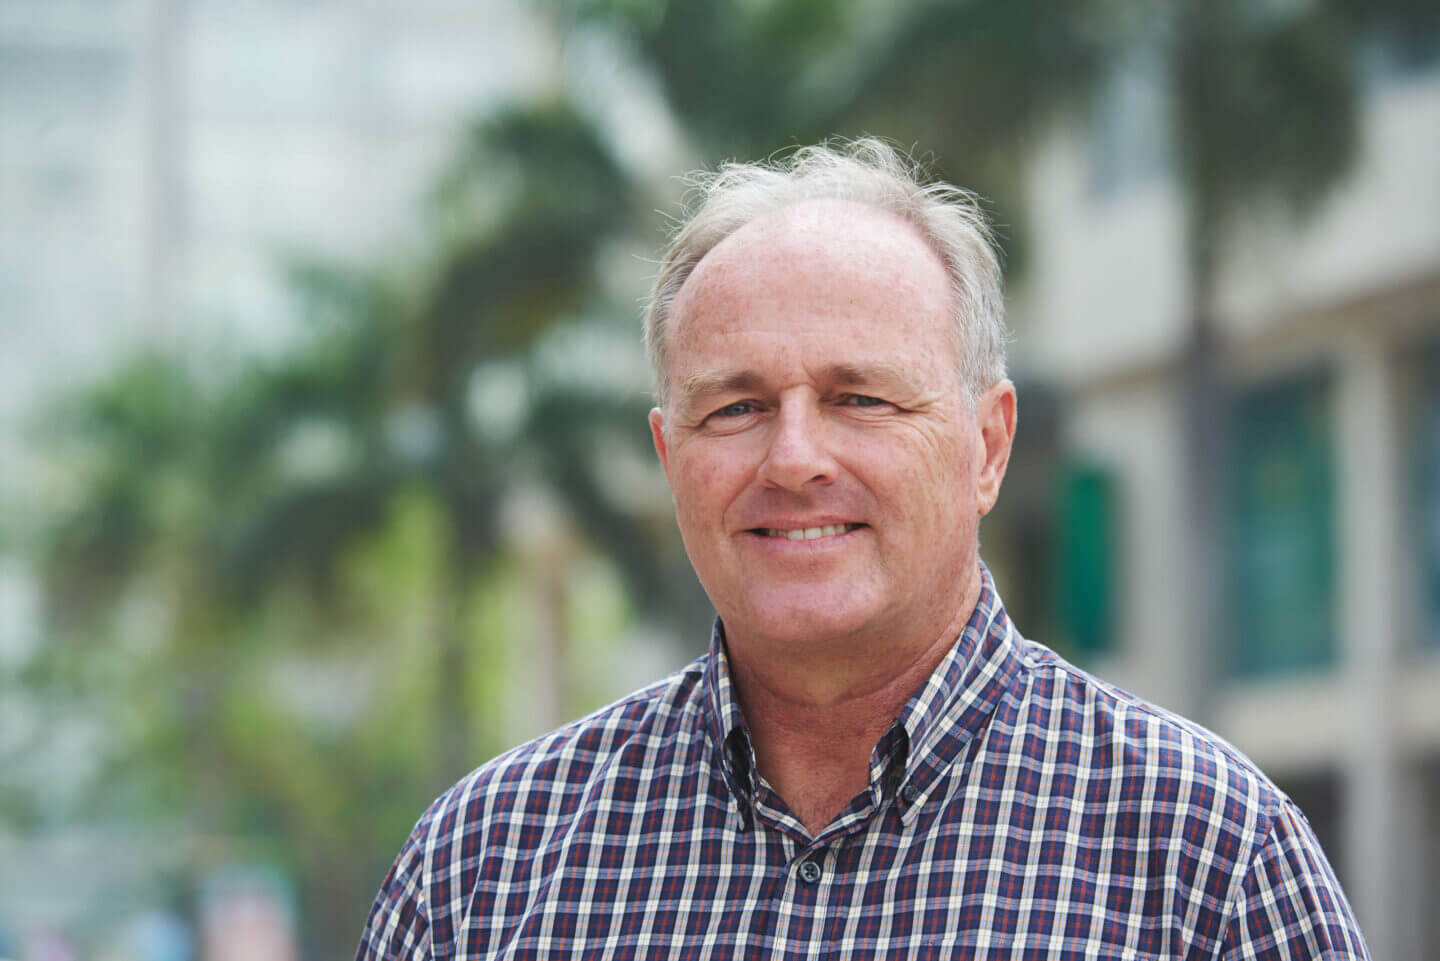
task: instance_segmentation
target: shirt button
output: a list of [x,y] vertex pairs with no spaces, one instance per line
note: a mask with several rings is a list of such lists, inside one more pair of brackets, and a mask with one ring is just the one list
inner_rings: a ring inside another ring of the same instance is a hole
[[808,884],[812,884],[818,881],[821,875],[821,868],[814,860],[806,860],[800,864],[799,873],[800,879]]
[[920,796],[920,790],[910,783],[906,783],[902,788],[901,795],[905,802],[912,804],[916,802]]

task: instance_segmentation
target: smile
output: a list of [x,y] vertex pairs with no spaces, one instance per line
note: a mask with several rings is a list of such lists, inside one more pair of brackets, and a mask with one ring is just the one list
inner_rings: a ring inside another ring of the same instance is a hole
[[837,536],[857,529],[865,525],[857,523],[848,523],[843,524],[787,530],[772,528],[758,528],[753,531],[765,537],[782,538],[793,540],[812,540],[824,537]]

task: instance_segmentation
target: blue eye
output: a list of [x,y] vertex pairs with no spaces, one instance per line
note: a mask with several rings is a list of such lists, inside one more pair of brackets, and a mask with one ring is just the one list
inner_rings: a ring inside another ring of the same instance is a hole
[[880,406],[887,403],[881,399],[865,395],[850,395],[848,399],[851,404],[858,407],[869,407]]
[[753,412],[753,405],[748,402],[737,402],[725,406],[716,411],[716,416],[723,417],[737,417]]

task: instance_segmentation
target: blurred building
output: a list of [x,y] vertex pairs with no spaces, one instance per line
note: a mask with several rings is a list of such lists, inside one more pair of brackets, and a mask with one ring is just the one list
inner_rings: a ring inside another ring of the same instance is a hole
[[[1192,295],[1185,257],[1184,200],[1166,158],[1164,102],[1141,71],[1121,77],[1086,132],[1057,135],[1036,159],[1029,188],[1034,262],[1014,304],[1017,376],[1055,388],[1029,409],[1022,381],[1021,429],[1052,430],[1058,478],[1045,495],[1052,533],[1044,551],[1005,548],[998,576],[1018,585],[1036,576],[1027,559],[1046,556],[1039,625],[1020,625],[1111,681],[1209,725],[1249,755],[1301,803],[1343,878],[1377,958],[1418,961],[1440,954],[1440,644],[1440,57],[1402,62],[1376,48],[1368,59],[1359,157],[1350,175],[1311,217],[1297,222],[1277,211],[1248,211],[1226,247],[1216,304],[1224,345],[1220,418],[1226,449],[1216,541],[1224,573],[1211,631],[1197,631],[1188,500],[1184,375]],[[1034,478],[1011,478],[1015,485],[1023,497]]]
[[236,347],[268,346],[289,336],[295,323],[284,267],[297,256],[366,264],[416,238],[424,193],[468,118],[501,99],[542,92],[555,82],[558,48],[552,31],[517,3],[449,0],[344,3],[331,0],[45,0],[0,0],[0,418],[7,420],[38,394],[81,369],[92,369],[141,335],[172,336],[202,324],[210,341],[229,339]]

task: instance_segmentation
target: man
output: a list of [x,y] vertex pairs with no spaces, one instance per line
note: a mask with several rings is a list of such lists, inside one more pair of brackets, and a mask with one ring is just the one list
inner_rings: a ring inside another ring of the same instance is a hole
[[978,524],[999,496],[1016,422],[1016,392],[1005,376],[999,271],[981,216],[966,194],[944,185],[922,185],[909,163],[879,142],[804,149],[781,165],[729,165],[701,182],[699,202],[664,258],[645,324],[660,400],[650,422],[688,554],[719,615],[708,654],[675,676],[480,767],[423,815],[381,889],[360,946],[359,958],[1366,958],[1350,909],[1302,815],[1246,760],[1215,736],[1090,677],[1015,631],[978,556]]

